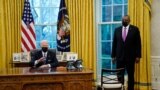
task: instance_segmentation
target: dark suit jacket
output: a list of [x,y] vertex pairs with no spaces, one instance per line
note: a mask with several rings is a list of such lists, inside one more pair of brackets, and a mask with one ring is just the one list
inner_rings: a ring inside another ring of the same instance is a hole
[[[58,61],[56,57],[56,52],[54,52],[50,50],[48,50],[47,55],[46,62],[44,63],[39,63],[35,66],[38,67],[44,64],[50,64],[52,68],[53,67],[57,67],[58,65]],[[30,66],[33,67],[36,60],[40,59],[43,55],[42,56],[42,52],[43,51],[39,50],[38,51],[34,53],[35,54],[31,56]]]
[[119,27],[115,29],[115,31],[113,39],[112,52],[111,57],[113,58],[117,58],[119,60],[124,60],[124,58],[127,59],[131,60],[135,60],[136,56],[137,57],[141,58],[141,44],[140,33],[138,27],[131,25],[130,24],[129,29],[125,42],[123,41],[122,36],[122,26]]

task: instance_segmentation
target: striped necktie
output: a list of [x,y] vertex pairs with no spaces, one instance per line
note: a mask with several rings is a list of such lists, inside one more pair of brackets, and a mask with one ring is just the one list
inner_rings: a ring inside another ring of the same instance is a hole
[[124,42],[126,39],[126,35],[127,37],[126,32],[126,27],[125,26],[123,32],[122,37]]
[[46,61],[47,55],[45,52],[43,56],[44,58],[44,62],[46,65]]

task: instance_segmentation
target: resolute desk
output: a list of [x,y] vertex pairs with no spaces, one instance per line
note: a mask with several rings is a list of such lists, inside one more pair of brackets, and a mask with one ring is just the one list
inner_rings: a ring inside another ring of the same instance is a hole
[[25,68],[14,68],[4,69],[0,69],[0,90],[92,90],[93,77],[93,73],[91,70],[85,69],[81,71],[78,70],[68,71],[64,68],[66,67],[57,67],[59,68],[45,69]]

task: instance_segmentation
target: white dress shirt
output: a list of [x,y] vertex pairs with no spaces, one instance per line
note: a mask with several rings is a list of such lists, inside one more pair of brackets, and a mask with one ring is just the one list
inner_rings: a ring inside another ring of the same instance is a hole
[[42,53],[43,57],[47,57],[47,53],[49,52],[43,52],[42,50]]
[[[49,52],[43,52],[42,50],[42,55],[43,57],[47,57],[47,53]],[[35,62],[35,65],[38,64],[37,59]],[[49,67],[52,67],[50,66],[52,65],[48,64]]]

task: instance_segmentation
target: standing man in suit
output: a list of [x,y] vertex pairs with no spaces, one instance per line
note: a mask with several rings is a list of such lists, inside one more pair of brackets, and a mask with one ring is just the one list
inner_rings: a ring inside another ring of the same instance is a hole
[[[130,17],[127,15],[125,15],[122,19],[122,26],[119,27],[115,29],[113,40],[112,48],[112,52],[111,56],[113,61],[116,61],[116,64],[117,68],[125,68],[127,72],[128,76],[128,90],[134,90],[134,73],[135,63],[138,63],[140,61],[141,55],[141,44],[140,33],[138,27],[135,26],[130,24]],[[124,75],[125,71],[124,70],[121,74],[123,77],[117,79],[120,81],[122,81],[123,85],[124,84]]]
[[32,67],[46,68],[53,67],[57,67],[58,65],[58,61],[56,57],[56,53],[48,49],[48,41],[46,40],[42,40],[41,43],[41,50],[40,50],[36,52],[35,53],[31,58],[30,65]]

